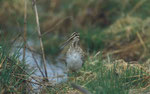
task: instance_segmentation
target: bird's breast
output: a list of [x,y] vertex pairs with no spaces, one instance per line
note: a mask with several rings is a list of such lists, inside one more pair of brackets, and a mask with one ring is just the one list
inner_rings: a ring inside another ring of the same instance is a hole
[[67,54],[66,59],[67,67],[72,70],[77,70],[81,68],[83,63],[82,59],[80,58],[82,58],[80,53],[76,52],[72,53]]

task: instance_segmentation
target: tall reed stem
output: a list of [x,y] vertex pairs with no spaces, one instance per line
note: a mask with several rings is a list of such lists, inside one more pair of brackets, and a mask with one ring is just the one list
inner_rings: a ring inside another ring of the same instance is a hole
[[36,18],[37,29],[38,35],[40,42],[40,46],[42,53],[43,63],[44,65],[45,75],[47,79],[46,80],[48,81],[47,71],[46,66],[46,62],[44,50],[43,43],[42,41],[40,28],[39,19],[37,8],[36,4],[36,0],[32,0],[34,10]]
[[24,0],[24,35],[23,36],[24,42],[23,46],[24,44],[23,55],[23,61],[25,61],[25,60],[26,50],[25,52],[26,48],[26,39],[27,35],[26,37],[27,27],[27,0]]

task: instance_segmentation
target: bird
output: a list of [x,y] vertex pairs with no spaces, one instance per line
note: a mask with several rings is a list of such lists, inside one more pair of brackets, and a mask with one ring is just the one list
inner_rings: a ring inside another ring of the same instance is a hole
[[76,72],[80,70],[81,69],[84,62],[84,52],[80,46],[79,43],[80,38],[79,37],[79,33],[75,32],[71,34],[70,38],[66,41],[62,47],[63,49],[66,45],[70,45],[69,46],[67,50],[65,55],[65,59],[68,71]]

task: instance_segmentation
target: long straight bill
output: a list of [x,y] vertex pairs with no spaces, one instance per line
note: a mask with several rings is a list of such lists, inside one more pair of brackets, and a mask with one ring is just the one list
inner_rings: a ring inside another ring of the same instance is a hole
[[69,43],[70,43],[70,42],[74,37],[79,36],[79,33],[75,32],[73,33],[72,33],[69,39],[64,43],[63,42],[62,46],[59,48],[62,49]]

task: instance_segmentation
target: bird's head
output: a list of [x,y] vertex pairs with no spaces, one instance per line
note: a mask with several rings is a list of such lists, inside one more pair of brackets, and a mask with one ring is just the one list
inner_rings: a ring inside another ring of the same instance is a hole
[[62,49],[71,42],[77,44],[78,44],[79,38],[79,33],[75,32],[74,33],[73,32],[67,41],[66,39],[66,43],[65,41],[61,46],[60,49]]

